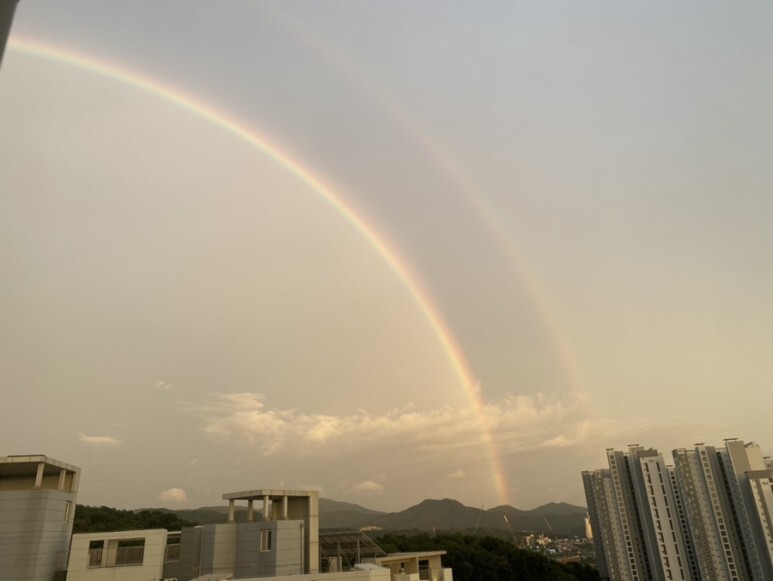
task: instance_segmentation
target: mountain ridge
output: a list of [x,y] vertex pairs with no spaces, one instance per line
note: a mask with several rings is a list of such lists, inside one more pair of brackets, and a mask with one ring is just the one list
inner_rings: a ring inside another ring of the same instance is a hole
[[[416,531],[491,531],[529,533],[549,532],[563,536],[583,536],[585,532],[585,520],[587,508],[566,503],[551,502],[529,510],[521,510],[508,505],[502,505],[488,509],[469,507],[454,499],[426,499],[401,511],[393,512],[382,512],[352,503],[319,498],[320,531],[347,530],[365,530],[377,532]],[[175,513],[179,518],[201,524],[211,524],[226,521],[227,506],[212,506],[195,509],[168,509],[164,508],[140,509]],[[246,520],[246,507],[236,506],[236,520]]]

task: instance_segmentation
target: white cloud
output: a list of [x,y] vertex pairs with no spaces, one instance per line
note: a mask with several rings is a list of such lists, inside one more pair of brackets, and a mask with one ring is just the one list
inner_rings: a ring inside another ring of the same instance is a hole
[[[452,407],[447,405],[436,409],[418,410],[410,406],[394,409],[379,415],[360,410],[355,414],[338,416],[268,408],[262,395],[251,393],[216,394],[201,404],[191,407],[191,412],[201,418],[205,435],[214,440],[243,444],[266,456],[291,449],[317,451],[333,445],[339,449],[370,448],[374,445],[393,448],[397,441],[401,446],[429,451],[460,450],[488,445],[492,439],[496,440],[501,452],[510,452],[527,447],[556,445],[555,438],[579,419],[572,420],[573,404],[539,395],[510,397],[484,405],[477,410],[469,406]],[[570,436],[563,436],[562,443],[570,443]]]
[[366,480],[351,487],[350,492],[372,495],[379,495],[383,494],[384,490],[384,486],[372,480]]
[[98,449],[101,448],[108,448],[118,446],[123,444],[123,442],[111,436],[91,436],[87,435],[82,432],[78,432],[78,438],[81,443]]
[[466,478],[467,474],[462,470],[461,469],[457,469],[457,470],[453,472],[446,475],[447,480],[448,479],[462,479]]
[[161,492],[159,495],[159,499],[164,502],[168,502],[176,504],[183,504],[188,502],[189,500],[186,493],[183,489],[179,488],[171,488]]
[[[676,427],[663,419],[629,419],[622,421],[594,418],[581,398],[537,395],[510,396],[472,406],[445,406],[422,410],[407,406],[376,414],[362,410],[346,415],[306,413],[293,409],[271,409],[262,395],[251,393],[214,394],[198,405],[189,404],[189,412],[197,415],[206,438],[253,451],[265,458],[316,458],[332,462],[341,457],[360,457],[364,454],[378,458],[381,465],[406,470],[432,466],[447,481],[469,478],[468,474],[479,473],[480,467],[495,456],[502,460],[537,450],[581,448],[587,452],[630,441],[649,441],[663,429],[672,433]],[[463,464],[468,471],[458,469]]]
[[155,383],[155,388],[159,390],[166,391],[172,389],[173,385],[172,383],[166,382],[162,380],[157,380]]

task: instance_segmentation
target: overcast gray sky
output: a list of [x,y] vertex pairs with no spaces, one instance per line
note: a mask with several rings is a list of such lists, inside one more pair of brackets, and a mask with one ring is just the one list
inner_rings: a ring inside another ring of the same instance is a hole
[[472,506],[530,508],[551,500],[584,504],[579,471],[603,465],[605,448],[636,442],[668,450],[737,435],[773,452],[773,365],[773,108],[773,5],[762,3],[481,2],[130,2],[21,0],[0,74],[0,357],[0,454],[43,453],[83,467],[80,503],[127,507],[216,505],[224,492],[270,486],[319,488],[323,496],[395,511],[427,498],[452,497]]

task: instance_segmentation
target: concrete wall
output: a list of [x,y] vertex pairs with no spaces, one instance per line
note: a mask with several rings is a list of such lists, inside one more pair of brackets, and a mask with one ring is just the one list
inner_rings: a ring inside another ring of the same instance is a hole
[[207,525],[183,529],[181,536],[181,557],[179,567],[179,574],[175,575],[181,581],[185,581],[200,575],[219,574],[226,575],[234,572],[237,535],[237,523],[225,523],[227,524]]
[[[239,525],[234,574],[236,578],[253,577],[265,577],[274,576],[277,568],[278,522],[256,522],[254,523],[243,523]],[[261,538],[265,530],[271,537],[271,550],[261,551]]]
[[227,523],[208,527],[204,527],[204,537],[202,559],[202,572],[209,573],[233,573],[236,553],[237,523]]
[[177,577],[179,581],[186,581],[190,579],[195,575],[199,573],[198,568],[200,550],[203,540],[203,527],[184,528],[181,533],[180,550],[180,560],[176,568],[175,574],[171,574],[173,571],[171,567],[165,570],[165,578],[171,578]]
[[6,490],[0,491],[0,581],[51,581],[55,570],[65,568],[70,536],[72,528],[76,497],[74,493],[43,489],[21,490]]
[[291,498],[288,503],[288,519],[302,519],[305,521],[304,558],[304,570],[310,573],[319,573],[319,540],[318,536],[319,526],[319,504],[318,493],[315,491],[310,491],[308,496],[304,498]]
[[[262,578],[280,575],[298,575],[303,572],[304,560],[303,556],[305,528],[303,521],[288,520],[284,521],[263,521],[209,525],[183,529],[181,536],[180,559],[179,564],[168,564],[164,570],[164,577],[176,577],[181,581],[188,581],[198,575],[222,575],[233,574],[234,578]],[[271,550],[261,551],[261,536],[265,530],[271,533]]]
[[[289,521],[276,521],[276,541],[273,549],[274,554],[275,570],[273,575],[296,575],[304,573],[304,564],[304,545],[307,541],[304,521]],[[312,569],[319,569],[316,565]]]

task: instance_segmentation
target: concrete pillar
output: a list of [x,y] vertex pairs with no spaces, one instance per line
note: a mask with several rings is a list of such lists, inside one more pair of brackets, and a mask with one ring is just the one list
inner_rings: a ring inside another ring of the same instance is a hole
[[66,476],[67,472],[66,469],[61,469],[60,472],[58,486],[58,490],[60,491],[64,491],[66,480]]
[[263,511],[264,521],[269,521],[270,519],[269,506],[269,495],[268,497],[267,495],[263,497]]
[[252,523],[253,519],[253,500],[251,497],[248,501],[247,516],[247,521]]
[[282,508],[282,518],[283,520],[287,520],[288,516],[288,508],[289,502],[288,497],[286,494],[284,497],[283,495]]
[[41,488],[42,484],[43,475],[45,467],[45,463],[40,462],[37,467],[36,478],[34,488]]
[[235,518],[235,502],[234,498],[229,500],[228,515],[228,522],[234,522]]
[[79,488],[80,472],[80,470],[78,470],[73,473],[73,477],[70,489],[68,492],[77,492]]

